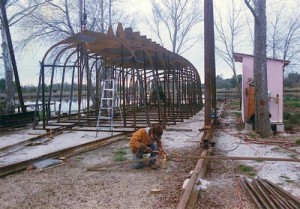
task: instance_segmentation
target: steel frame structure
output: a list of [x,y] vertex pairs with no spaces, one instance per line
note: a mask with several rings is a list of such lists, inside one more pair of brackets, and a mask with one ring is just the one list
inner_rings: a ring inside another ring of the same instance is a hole
[[[121,107],[124,120],[119,122],[119,127],[130,127],[135,129],[157,123],[165,125],[172,124],[192,116],[201,110],[203,106],[200,76],[196,68],[187,60],[181,56],[171,52],[137,32],[133,32],[131,28],[125,28],[119,23],[115,35],[111,27],[106,34],[84,30],[52,46],[46,53],[41,63],[39,86],[37,94],[37,107],[40,100],[42,104],[41,113],[42,113],[43,129],[55,123],[72,123],[82,127],[96,127],[97,116],[101,95],[101,81],[108,78],[113,79],[117,82],[120,99],[117,101]],[[55,118],[51,115],[50,106],[53,101],[59,102],[59,107]],[[64,98],[69,98],[68,112],[62,112],[61,105]],[[72,108],[72,101],[77,98],[77,106]],[[71,89],[65,90],[65,83],[71,84]],[[61,89],[56,89],[59,82]]]

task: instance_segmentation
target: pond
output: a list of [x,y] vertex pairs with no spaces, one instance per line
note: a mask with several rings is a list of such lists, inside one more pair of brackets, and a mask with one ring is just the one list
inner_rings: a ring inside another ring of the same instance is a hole
[[[72,101],[68,98],[63,98],[61,104],[61,113],[68,113],[70,104],[71,106],[71,112],[77,112],[78,110],[78,99],[76,98],[72,99]],[[58,112],[59,110],[60,102],[57,98],[57,100],[53,99],[50,103],[51,112]],[[36,101],[30,100],[26,100],[24,103],[27,108],[28,111],[33,110],[35,109]],[[82,109],[86,109],[87,105],[87,99],[82,99],[81,108]],[[41,105],[42,103],[42,101],[37,102]],[[93,104],[91,100],[90,103],[91,106]]]

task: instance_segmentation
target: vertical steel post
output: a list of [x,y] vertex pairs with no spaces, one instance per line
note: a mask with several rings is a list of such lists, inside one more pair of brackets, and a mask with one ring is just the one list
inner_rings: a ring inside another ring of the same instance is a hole
[[75,72],[75,67],[74,65],[72,72],[71,88],[70,94],[69,109],[69,115],[71,115],[72,111],[72,104],[73,98],[74,86]]
[[96,88],[95,86],[96,94],[95,98],[96,102],[95,107],[95,111],[98,112],[99,110],[99,104],[100,98],[99,94],[100,82],[100,70],[101,64],[98,69],[98,60],[102,61],[101,60],[96,54],[95,60],[96,59],[95,67],[96,75],[95,74],[96,78]]
[[155,54],[155,75],[154,77],[156,78],[154,78],[156,81],[155,80],[156,84],[156,93],[158,94],[156,94],[158,102],[158,116],[160,122],[161,120],[162,115],[161,112],[161,104],[160,100],[161,102],[160,93],[160,85],[159,80],[160,82],[158,71],[158,57],[156,51]]
[[168,55],[168,66],[170,71],[171,69],[171,75],[170,75],[172,79],[171,83],[172,85],[172,94],[170,100],[171,100],[172,108],[171,106],[172,121],[175,125],[176,124],[175,113],[175,105],[174,107],[175,99],[175,73],[176,73],[173,65],[170,65],[170,58]]
[[164,52],[163,54],[163,61],[161,62],[165,63],[163,65],[163,81],[164,79],[163,86],[163,100],[164,104],[163,109],[163,118],[166,120],[168,120],[167,116],[168,102],[167,104],[168,100],[168,93],[166,95],[166,92],[168,92],[168,86],[167,88],[166,82],[168,82],[166,72],[167,68],[166,70],[166,60],[165,56],[166,56]]
[[123,90],[122,92],[123,96],[122,100],[123,104],[123,113],[124,123],[124,127],[126,127],[126,120],[127,122],[126,117],[126,96],[125,89],[126,91],[125,84],[125,74],[124,70],[125,72],[124,61],[124,47],[122,43],[121,48],[121,68],[122,82]]
[[86,93],[87,106],[86,108],[87,112],[86,116],[87,114],[87,119],[89,119],[90,115],[90,101],[92,88],[91,77],[91,70],[89,64],[89,57],[87,51],[85,55],[84,63],[86,70],[86,75],[87,79],[86,77],[87,82]]
[[143,49],[143,62],[144,62],[143,66],[144,82],[144,99],[145,111],[146,115],[147,125],[150,126],[149,112],[148,109],[148,102],[147,87],[147,78],[146,63],[146,59],[145,52]]
[[182,66],[179,65],[178,72],[179,87],[180,91],[179,95],[180,107],[180,112],[181,122],[183,122],[184,115],[183,111],[184,107],[183,106],[183,88],[184,90],[183,85],[184,85],[183,82],[183,73]]
[[131,80],[132,79],[133,95],[133,127],[136,128],[137,124],[136,125],[137,113],[137,108],[139,101],[138,103],[137,97],[138,89],[137,91],[138,85],[135,78],[135,68],[136,68],[134,64],[134,67],[132,69],[132,76]]
[[45,77],[44,68],[44,64],[42,61],[41,66],[41,82],[42,98],[42,110],[43,124],[43,128],[44,130],[46,126],[46,122],[45,119],[46,121],[45,107],[46,109],[45,100],[45,79],[44,75]]

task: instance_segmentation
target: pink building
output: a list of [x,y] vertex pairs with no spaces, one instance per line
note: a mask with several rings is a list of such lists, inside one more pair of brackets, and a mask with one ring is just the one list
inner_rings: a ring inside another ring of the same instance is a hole
[[[283,120],[283,79],[284,67],[289,64],[289,61],[267,58],[267,75],[269,102],[269,110],[271,114],[270,120],[272,125],[276,127],[277,131],[282,132],[284,131]],[[253,84],[253,71],[254,59],[252,55],[242,54],[238,53],[234,53],[234,57],[236,62],[242,62],[242,118],[246,128],[252,128],[251,122],[254,112],[254,90],[255,88]]]

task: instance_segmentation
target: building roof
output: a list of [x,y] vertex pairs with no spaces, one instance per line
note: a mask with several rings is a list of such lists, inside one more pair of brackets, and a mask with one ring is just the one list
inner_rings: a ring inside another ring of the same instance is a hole
[[[234,58],[236,62],[242,62],[244,57],[252,57],[252,58],[255,56],[246,54],[238,53],[234,53]],[[284,67],[290,63],[291,62],[287,60],[275,59],[271,58],[267,58],[268,60],[272,60],[284,63],[283,67]]]

